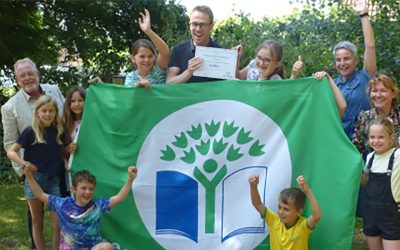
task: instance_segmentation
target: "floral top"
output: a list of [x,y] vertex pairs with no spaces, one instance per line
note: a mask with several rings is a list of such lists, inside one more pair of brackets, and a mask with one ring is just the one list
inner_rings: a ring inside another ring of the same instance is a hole
[[[373,120],[379,116],[376,109],[369,109],[371,110],[361,111],[356,124],[355,132],[353,140],[353,143],[364,157],[372,150],[368,143],[368,124]],[[392,110],[388,117],[394,126],[395,134],[395,140],[398,148],[399,144],[398,139],[400,135],[400,105],[396,105]]]

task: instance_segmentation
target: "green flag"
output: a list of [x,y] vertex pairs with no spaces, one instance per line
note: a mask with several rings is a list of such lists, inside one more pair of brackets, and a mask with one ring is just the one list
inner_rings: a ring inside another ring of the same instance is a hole
[[[311,78],[295,80],[275,81],[226,81],[196,84],[154,85],[153,89],[133,88],[118,85],[98,84],[91,86],[86,97],[84,115],[78,139],[79,148],[72,163],[72,172],[87,168],[98,178],[95,197],[108,197],[116,194],[127,178],[127,167],[135,164],[138,168],[138,176],[127,199],[102,218],[102,236],[122,249],[267,249],[269,229],[251,204],[248,177],[255,174],[260,176],[259,191],[264,205],[277,212],[279,192],[284,188],[297,185],[295,180],[298,175],[304,175],[320,204],[323,216],[310,238],[310,249],[350,249],[354,230],[355,211],[362,161],[358,152],[348,139],[343,131],[331,88],[327,80],[317,81]],[[311,210],[307,203],[303,216],[310,216]]]

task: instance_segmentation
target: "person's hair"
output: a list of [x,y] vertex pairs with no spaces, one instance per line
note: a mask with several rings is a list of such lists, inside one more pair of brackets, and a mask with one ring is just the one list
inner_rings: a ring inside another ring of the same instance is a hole
[[146,39],[139,39],[132,43],[131,50],[131,55],[134,56],[137,54],[139,49],[143,47],[146,48],[150,49],[155,56],[155,50],[154,46],[152,42]]
[[257,47],[256,52],[257,53],[258,53],[260,49],[265,49],[270,51],[272,59],[273,60],[281,63],[281,66],[276,69],[270,77],[275,74],[278,74],[283,80],[284,78],[284,72],[282,63],[283,53],[283,49],[282,45],[278,42],[273,40],[265,40]]
[[[154,46],[152,42],[146,39],[139,39],[132,43],[131,48],[131,56],[133,57],[137,54],[139,49],[143,47],[148,49],[152,52],[154,56],[156,55],[156,51]],[[137,66],[135,65],[134,65],[135,67]]]
[[74,176],[72,181],[72,185],[75,187],[77,187],[78,183],[86,181],[94,185],[95,187],[96,183],[96,177],[93,175],[87,170],[82,170],[77,172],[76,172]]
[[298,188],[287,188],[283,190],[282,190],[280,194],[280,200],[285,204],[289,204],[289,201],[292,201],[297,209],[303,209],[305,204],[306,197],[303,191]]
[[371,126],[375,125],[379,125],[383,126],[388,133],[391,140],[391,142],[390,146],[394,147],[395,145],[395,140],[392,139],[395,133],[394,127],[392,123],[389,119],[384,117],[378,116],[378,117],[369,122],[367,130],[369,135],[370,130]]
[[56,112],[55,117],[51,125],[55,127],[57,130],[56,142],[60,145],[62,144],[61,137],[63,131],[61,119],[59,115],[59,112],[57,104],[55,100],[51,97],[46,95],[42,95],[36,100],[34,113],[32,119],[32,129],[35,135],[35,140],[33,144],[40,143],[46,143],[44,136],[45,128],[42,123],[38,115],[38,112],[40,108],[49,103],[53,105]]
[[77,92],[83,99],[85,102],[86,94],[86,89],[80,86],[76,85],[74,86],[73,86],[68,90],[64,104],[64,110],[62,120],[64,126],[64,130],[67,138],[68,138],[72,131],[74,127],[74,123],[77,119],[77,117],[75,113],[71,111],[71,101],[73,94]]
[[336,53],[338,49],[344,49],[348,50],[357,58],[358,58],[357,49],[356,45],[349,41],[342,41],[338,43],[337,43],[334,48],[333,51],[333,55],[336,56]]
[[21,64],[28,64],[32,67],[35,72],[39,73],[39,72],[36,65],[30,58],[27,57],[16,61],[14,65],[14,74],[16,71],[17,67]]
[[210,23],[211,25],[214,21],[214,16],[212,11],[211,8],[205,5],[198,5],[196,6],[192,9],[191,14],[191,16],[194,11],[195,11],[204,13],[208,15],[209,17]]
[[395,97],[392,101],[392,106],[393,106],[397,103],[398,99],[399,89],[396,83],[396,79],[392,76],[388,74],[384,73],[380,73],[370,80],[367,89],[369,96],[370,94],[372,89],[374,89],[378,83],[379,82],[380,82],[386,87],[384,88],[390,89],[393,93]]

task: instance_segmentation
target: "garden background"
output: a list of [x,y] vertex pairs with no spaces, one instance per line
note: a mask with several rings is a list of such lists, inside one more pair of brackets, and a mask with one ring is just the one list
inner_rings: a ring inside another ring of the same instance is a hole
[[[42,0],[20,1],[5,0],[0,2],[0,105],[4,104],[18,89],[13,79],[13,63],[20,58],[29,57],[38,64],[42,82],[58,84],[64,92],[71,85],[80,84],[87,87],[87,80],[94,76],[99,76],[106,82],[111,82],[113,76],[123,75],[133,69],[129,59],[129,48],[131,43],[140,38],[147,38],[140,29],[137,20],[141,11],[146,8],[151,12],[152,29],[167,42],[171,50],[176,43],[190,37],[187,10],[175,0],[122,0],[112,1],[94,0],[90,1],[68,0]],[[309,75],[322,70],[337,76],[332,49],[338,41],[347,40],[354,42],[359,48],[360,61],[363,62],[363,39],[359,17],[350,8],[351,1],[325,0],[292,0],[303,5],[302,11],[294,10],[290,15],[283,17],[265,17],[260,20],[255,20],[248,14],[239,11],[227,19],[216,23],[212,35],[213,39],[226,48],[230,48],[240,44],[244,45],[244,51],[241,63],[243,68],[254,56],[257,45],[266,39],[273,39],[281,42],[284,47],[284,66],[286,77],[289,77],[293,63],[297,60],[298,55],[302,56],[304,67],[300,77]],[[375,34],[378,62],[378,70],[390,73],[400,80],[400,0],[369,0],[369,14]],[[19,190],[15,185],[20,181],[12,169],[3,147],[0,147],[0,180],[2,191],[0,197],[2,202],[10,199],[7,189],[14,193]],[[68,54],[60,55],[61,48],[68,48]],[[8,221],[2,213],[0,220],[2,225]],[[0,248],[5,247],[3,237],[0,235]],[[0,123],[0,141],[3,134]],[[260,8],[269,8],[263,5],[260,0]],[[18,205],[21,210],[27,207]]]

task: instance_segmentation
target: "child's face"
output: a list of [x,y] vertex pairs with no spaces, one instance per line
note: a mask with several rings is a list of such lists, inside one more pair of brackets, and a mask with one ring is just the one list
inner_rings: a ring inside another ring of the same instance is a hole
[[144,72],[149,73],[154,65],[155,57],[153,53],[149,48],[141,47],[140,47],[137,52],[132,58],[132,63],[135,64],[138,70]]
[[83,98],[78,91],[77,91],[73,93],[71,97],[71,101],[70,106],[71,110],[74,114],[79,116],[82,115],[84,104],[84,100]]
[[278,67],[279,67],[279,62],[276,61],[272,56],[270,49],[261,48],[257,53],[256,58],[256,65],[260,75],[261,80],[262,79],[267,79],[273,75]]
[[48,103],[42,106],[37,110],[37,114],[40,120],[40,121],[44,127],[49,127],[53,122],[57,114],[56,109],[53,104],[54,103]]
[[392,148],[392,139],[387,130],[383,125],[382,125],[375,124],[370,126],[369,131],[369,143],[370,145],[378,155],[386,152],[391,148]]
[[299,209],[295,207],[294,201],[290,200],[289,199],[288,204],[285,204],[280,198],[279,200],[278,209],[279,207],[278,213],[281,222],[285,224],[287,226],[291,226],[295,224],[298,218],[301,214],[302,213],[302,209]]
[[88,204],[92,199],[94,194],[94,184],[87,181],[80,181],[82,182],[78,182],[76,187],[74,186],[73,185],[72,190],[75,194],[76,198],[75,202],[80,206],[84,206]]

